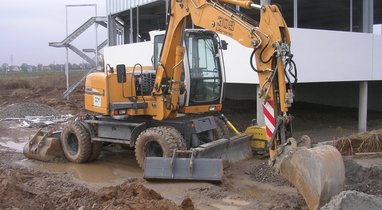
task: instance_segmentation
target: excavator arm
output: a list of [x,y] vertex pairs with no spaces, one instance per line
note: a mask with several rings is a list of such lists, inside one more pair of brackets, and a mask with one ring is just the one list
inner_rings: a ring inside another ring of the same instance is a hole
[[[288,113],[288,109],[293,101],[293,95],[290,77],[296,77],[294,72],[287,73],[286,66],[295,67],[290,50],[291,41],[287,26],[278,7],[274,5],[257,5],[248,0],[172,0],[167,31],[158,67],[157,74],[152,95],[157,98],[158,113],[153,119],[162,120],[175,117],[179,110],[178,103],[182,63],[184,52],[182,41],[187,21],[191,20],[194,25],[231,37],[245,47],[252,48],[253,52],[250,58],[251,68],[258,73],[261,90],[260,96],[262,101],[267,134],[270,139],[268,146],[270,151],[270,163],[280,174],[288,179],[302,194],[310,209],[316,209],[342,190],[344,181],[344,167],[342,157],[336,149],[329,146],[310,148],[309,137],[298,141],[292,138],[291,129],[291,122],[292,118]],[[256,9],[260,11],[260,19],[259,24],[253,24],[237,11],[224,7],[223,3],[235,5],[248,9]],[[256,60],[256,66],[252,63]]]
[[[261,98],[263,103],[267,121],[267,134],[275,140],[280,137],[278,144],[285,143],[288,136],[283,134],[274,135],[276,128],[277,120],[285,122],[290,121],[287,111],[291,104],[293,96],[291,88],[286,89],[286,85],[285,78],[289,76],[285,74],[285,66],[287,62],[291,62],[290,43],[290,38],[287,26],[278,7],[274,5],[267,5],[261,6],[253,4],[251,1],[229,0],[214,1],[202,0],[173,0],[171,6],[170,19],[162,52],[155,82],[153,94],[159,96],[163,94],[162,86],[164,82],[171,81],[170,94],[171,107],[163,111],[164,115],[159,117],[166,117],[176,114],[178,106],[180,75],[180,69],[184,51],[182,48],[182,36],[185,29],[187,18],[191,18],[192,23],[200,27],[226,35],[236,40],[242,45],[254,50],[250,59],[253,70],[257,72],[259,77],[259,84],[261,88]],[[219,2],[224,2],[238,5],[247,9],[255,8],[260,10],[260,21],[259,25],[253,25],[246,21],[240,15],[233,12],[222,6]],[[276,142],[272,145],[271,152],[272,158],[275,154]],[[256,68],[253,64],[254,56],[256,60]],[[176,56],[173,52],[177,52]]]

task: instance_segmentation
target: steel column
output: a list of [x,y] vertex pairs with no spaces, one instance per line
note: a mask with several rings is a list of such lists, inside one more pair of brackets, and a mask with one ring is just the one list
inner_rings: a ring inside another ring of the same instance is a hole
[[298,0],[293,0],[293,26],[294,28],[298,28]]
[[130,31],[129,36],[129,43],[133,43],[134,42],[133,39],[133,8],[131,0],[130,3],[130,29],[129,33]]
[[[66,81],[67,89],[68,92],[69,88],[69,77],[68,73],[69,75],[68,68],[69,59],[68,52],[68,48],[66,45],[66,56],[65,71]],[[65,9],[66,7],[66,37],[68,37],[68,8],[66,5]],[[68,100],[69,100],[69,95],[65,98]]]
[[[94,22],[95,26],[94,28],[95,30],[95,68],[97,71],[98,63],[98,25],[97,21]],[[97,6],[96,4],[94,5],[95,9],[95,18],[97,18]]]
[[361,81],[359,85],[359,104],[358,123],[358,128],[359,132],[363,132],[367,130],[367,114],[368,90],[368,82],[366,81]]
[[136,42],[140,42],[139,29],[139,3],[137,3],[136,6],[136,25],[137,23],[136,30]]
[[349,0],[350,2],[350,16],[349,14],[350,18],[350,23],[349,21],[350,26],[350,30],[348,31],[352,32],[353,30],[353,0]]
[[[361,81],[359,85],[359,100],[358,121],[358,129],[361,133],[362,132],[367,130],[367,113],[368,91],[368,82],[366,81]],[[363,11],[362,18],[363,16],[362,23],[362,31],[365,33],[372,33],[373,25],[373,16],[374,18],[373,9],[374,1],[372,0],[363,0]]]

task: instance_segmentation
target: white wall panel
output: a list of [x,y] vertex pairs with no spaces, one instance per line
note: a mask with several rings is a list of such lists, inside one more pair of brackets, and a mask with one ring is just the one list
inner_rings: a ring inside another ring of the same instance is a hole
[[372,80],[372,47],[373,43],[371,34],[356,33],[318,30],[300,29],[291,29],[292,45],[292,52],[294,55],[294,59],[298,67],[298,73],[299,82],[320,82],[343,81],[355,81]]
[[105,65],[108,64],[112,67],[114,67],[119,64],[124,64],[127,66],[133,66],[137,63],[139,63],[143,66],[152,66],[151,60],[153,48],[153,44],[150,42],[139,42],[141,43],[136,43],[118,46],[106,47],[104,49]]
[[[373,80],[382,79],[382,74],[377,78],[373,77],[373,39],[373,35],[369,34],[331,31],[304,29],[298,29],[290,28],[292,43],[292,51],[298,70],[298,81],[303,83],[316,82],[353,81]],[[229,43],[228,50],[224,52],[227,80],[230,83],[258,83],[257,73],[253,72],[249,64],[249,58],[252,50],[239,45],[236,41],[221,35],[221,38],[226,40]],[[382,58],[382,47],[374,47],[374,57]],[[374,46],[382,46],[378,41],[382,40],[377,39]],[[382,63],[382,59],[376,59]],[[382,66],[380,63],[375,66]]]
[[243,83],[258,84],[258,74],[251,69],[249,61],[252,50],[241,45],[236,41],[227,36],[219,35],[222,40],[226,40],[228,44],[228,49],[223,51],[225,67],[226,71],[226,83]]
[[[292,45],[292,51],[298,70],[298,83],[325,82],[350,81],[382,80],[382,36],[369,34],[319,30],[299,29],[291,29]],[[226,80],[229,83],[235,83],[254,84],[258,83],[258,76],[251,68],[249,64],[249,60],[252,49],[244,47],[228,37],[220,35],[221,39],[227,40],[229,50],[223,51],[225,60]],[[105,48],[105,61],[112,66],[121,63],[131,66],[138,62],[144,65],[150,66],[153,47],[151,42],[143,42],[113,47]]]
[[382,36],[380,35],[373,35],[373,80],[382,80]]

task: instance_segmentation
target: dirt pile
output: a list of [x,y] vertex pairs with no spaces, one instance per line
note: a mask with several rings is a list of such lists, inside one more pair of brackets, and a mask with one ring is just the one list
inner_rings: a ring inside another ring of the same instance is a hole
[[[345,190],[354,190],[374,195],[382,195],[382,168],[380,167],[370,165],[370,167],[366,167],[358,163],[356,158],[351,157],[344,157],[345,169],[346,178],[345,183]],[[379,159],[382,157],[375,157],[375,160]],[[373,158],[369,159],[373,161]]]
[[194,209],[191,199],[185,199],[180,207],[170,200],[165,199],[158,193],[145,187],[140,183],[136,181],[132,182],[127,181],[117,186],[106,187],[102,188],[96,192],[89,190],[86,186],[68,181],[71,178],[66,174],[55,174],[39,172],[25,169],[17,169],[4,164],[0,164],[0,209],[94,209],[157,209],[170,210],[185,209],[190,210]]
[[126,182],[118,186],[106,187],[101,189],[97,192],[95,197],[96,199],[95,205],[99,205],[103,209],[155,209],[172,210],[183,209],[179,207],[173,202],[163,198],[160,194],[150,189],[145,188],[142,184],[136,183],[131,184]]
[[331,199],[332,200],[320,209],[323,210],[357,210],[361,209],[374,210],[378,210],[382,209],[382,197],[375,196],[373,195],[369,195],[361,192],[353,191],[344,191],[339,194],[340,195],[335,196]]
[[27,103],[12,104],[0,110],[0,119],[9,118],[23,118],[26,116],[52,116],[52,115],[56,116],[60,115],[60,112],[49,106],[32,102],[25,102]]

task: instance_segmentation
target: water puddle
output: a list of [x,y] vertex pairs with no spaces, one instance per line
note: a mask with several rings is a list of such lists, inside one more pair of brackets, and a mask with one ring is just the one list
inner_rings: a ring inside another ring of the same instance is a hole
[[121,150],[114,151],[110,150],[103,150],[101,156],[97,161],[88,163],[78,164],[69,162],[65,163],[49,163],[36,161],[32,161],[27,159],[17,162],[17,163],[27,167],[31,167],[41,171],[56,172],[67,172],[73,174],[74,177],[80,181],[88,183],[107,184],[117,184],[131,178],[140,178],[143,176],[143,172],[140,168],[136,162],[134,155],[131,151]]
[[[0,142],[0,145],[4,147],[8,148],[17,152],[22,153],[24,145],[25,145],[25,142],[18,143],[11,141],[8,141],[4,142]],[[2,140],[4,139],[3,137]]]
[[235,210],[242,209],[240,208],[250,204],[250,202],[243,200],[228,198],[223,198],[221,201],[224,203],[214,203],[210,205],[220,210]]

